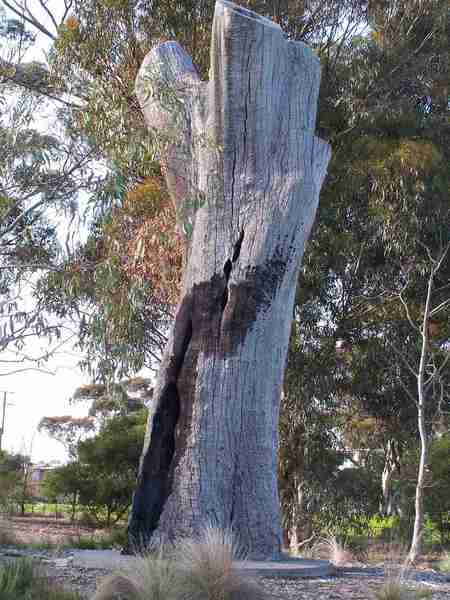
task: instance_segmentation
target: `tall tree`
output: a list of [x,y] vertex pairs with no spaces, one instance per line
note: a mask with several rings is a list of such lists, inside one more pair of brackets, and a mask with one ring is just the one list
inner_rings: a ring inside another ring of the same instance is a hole
[[[410,276],[408,302],[415,303],[414,318],[418,317],[425,305],[427,253],[421,244],[427,244],[436,257],[439,253],[439,240],[448,239],[448,58],[448,11],[442,3],[410,1],[396,4],[368,2],[367,25],[361,36],[344,41],[337,60],[331,63],[323,53],[324,69],[318,125],[333,142],[333,156],[323,191],[317,220],[306,253],[299,288],[299,313],[300,344],[292,344],[288,363],[293,369],[287,390],[289,413],[281,416],[286,421],[318,402],[372,420],[372,438],[385,450],[384,490],[388,507],[391,496],[389,482],[401,459],[402,450],[408,441],[419,442],[416,407],[417,381],[395,352],[395,348],[408,349],[410,359],[416,360],[418,347],[398,293]],[[327,387],[327,375],[313,391],[308,385],[307,369],[313,368],[315,358],[327,363],[332,383]],[[441,313],[437,346],[446,339],[445,313]],[[429,417],[437,407],[439,394],[429,397]],[[308,348],[311,359],[305,364],[297,358],[303,348]],[[336,420],[334,426],[342,439],[346,432]],[[296,444],[292,444],[289,452],[297,452]],[[328,346],[327,359],[322,358]]]
[[[279,401],[298,271],[303,251],[315,214],[319,193],[329,159],[329,146],[314,135],[320,68],[318,58],[302,43],[288,41],[275,23],[230,3],[218,1],[214,19],[209,83],[201,83],[188,55],[175,43],[160,44],[147,55],[137,79],[137,93],[149,126],[161,130],[161,155],[186,247],[186,263],[180,300],[156,387],[129,528],[130,544],[140,545],[197,532],[209,522],[224,529],[232,529],[252,556],[274,556],[282,549],[276,470]],[[276,143],[280,131],[286,132]]]

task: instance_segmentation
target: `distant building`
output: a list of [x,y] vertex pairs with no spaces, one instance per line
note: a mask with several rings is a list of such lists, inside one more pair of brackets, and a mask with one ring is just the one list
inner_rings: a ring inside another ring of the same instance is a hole
[[35,498],[39,498],[43,496],[42,489],[42,483],[44,479],[46,474],[58,466],[57,464],[38,463],[30,466],[30,471],[27,480],[27,494]]

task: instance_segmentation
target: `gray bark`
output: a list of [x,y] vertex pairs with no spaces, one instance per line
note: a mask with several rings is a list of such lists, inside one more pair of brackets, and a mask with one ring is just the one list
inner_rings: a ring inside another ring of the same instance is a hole
[[429,442],[426,429],[425,416],[426,401],[425,380],[425,371],[429,353],[429,337],[428,330],[431,308],[431,299],[433,287],[434,271],[432,270],[428,281],[427,294],[422,325],[422,344],[418,375],[417,376],[417,394],[418,398],[417,407],[418,427],[420,439],[420,455],[417,478],[415,497],[415,516],[411,544],[407,559],[410,564],[416,562],[422,551],[422,542],[424,518],[424,496],[425,478],[428,461]]
[[228,2],[217,1],[214,19],[209,83],[200,81],[188,55],[174,41],[159,45],[148,54],[138,75],[136,91],[148,125],[159,133],[167,183],[177,209],[178,224],[186,240],[186,263],[180,300],[154,393],[129,526],[130,544],[146,545],[198,533],[206,524],[232,530],[251,557],[269,557],[280,553],[282,540],[277,482],[277,439],[279,403],[297,281],[302,255],[316,212],[320,190],[330,156],[330,147],[314,135],[320,74],[319,60],[304,43],[288,41],[277,24]]

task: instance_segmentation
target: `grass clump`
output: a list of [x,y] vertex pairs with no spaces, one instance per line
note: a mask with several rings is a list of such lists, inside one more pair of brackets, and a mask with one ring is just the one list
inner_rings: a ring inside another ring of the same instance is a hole
[[233,560],[243,558],[243,553],[234,543],[231,535],[226,532],[208,528],[198,540],[184,540],[175,549],[174,558],[178,567],[185,596],[191,600],[261,600],[267,596],[256,582],[240,574],[233,566]]
[[80,600],[79,594],[63,590],[55,586],[40,572],[35,563],[28,559],[19,559],[0,565],[0,596],[1,600]]
[[375,593],[376,600],[418,600],[430,598],[432,597],[432,591],[424,588],[412,588],[399,579],[387,579],[380,588]]
[[162,552],[135,559],[131,567],[107,577],[98,590],[93,600],[177,600],[181,598],[181,594],[179,574],[174,562],[163,557]]
[[97,592],[93,600],[264,600],[268,597],[256,582],[236,571],[233,565],[233,560],[242,557],[229,534],[208,527],[198,539],[182,540],[166,553],[160,552],[137,559],[132,566],[106,579]]
[[408,581],[408,570],[406,561],[400,559],[404,552],[400,547],[393,545],[390,551],[390,555],[385,566],[385,577],[383,583],[375,593],[376,600],[419,600],[432,597],[432,591],[424,587],[413,587]]
[[322,558],[326,558],[336,567],[343,567],[355,562],[355,558],[351,550],[338,540],[336,536],[330,535],[320,539],[313,545],[312,552],[312,556],[318,556]]

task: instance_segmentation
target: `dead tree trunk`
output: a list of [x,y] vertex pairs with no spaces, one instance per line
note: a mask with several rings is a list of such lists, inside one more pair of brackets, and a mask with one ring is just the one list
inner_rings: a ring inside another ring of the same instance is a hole
[[211,51],[210,82],[200,81],[189,57],[175,41],[161,44],[148,53],[137,78],[137,92],[148,126],[158,131],[168,187],[177,208],[178,224],[186,239],[186,261],[181,297],[154,393],[129,526],[130,544],[142,545],[194,534],[207,524],[232,530],[254,558],[278,555],[282,542],[277,481],[277,439],[279,403],[298,273],[305,244],[315,216],[320,191],[330,156],[329,146],[314,135],[320,75],[319,59],[303,43],[288,41],[278,25],[236,5],[221,0],[216,3]]

